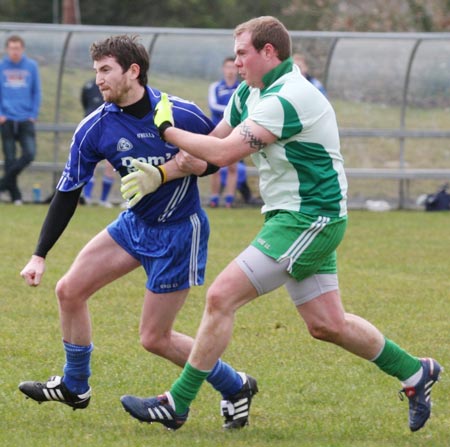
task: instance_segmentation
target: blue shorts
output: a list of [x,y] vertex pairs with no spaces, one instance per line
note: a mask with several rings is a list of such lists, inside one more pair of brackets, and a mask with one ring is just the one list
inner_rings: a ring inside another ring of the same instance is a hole
[[125,250],[142,264],[148,276],[146,287],[154,293],[166,293],[189,288],[195,285],[200,285],[204,283],[207,255],[207,246],[209,235],[209,221],[203,210],[193,214],[184,221],[171,224],[165,224],[150,226],[135,216],[132,211],[126,210],[120,214],[115,221],[108,225],[107,229],[112,238]]

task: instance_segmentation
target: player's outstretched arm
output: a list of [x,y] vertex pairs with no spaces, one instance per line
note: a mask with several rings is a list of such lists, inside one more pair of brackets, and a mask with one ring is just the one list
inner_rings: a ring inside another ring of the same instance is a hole
[[45,271],[45,258],[47,254],[62,234],[71,218],[77,206],[82,188],[77,189],[69,192],[56,191],[48,210],[47,215],[42,226],[37,246],[34,253],[20,274],[29,286],[38,286]]
[[219,167],[227,166],[240,160],[251,154],[261,150],[268,145],[276,141],[277,137],[265,128],[248,118],[232,129],[223,119],[209,135],[198,134],[174,127],[174,121],[172,111],[172,104],[164,93],[160,101],[156,106],[154,120],[162,139],[183,149],[191,155]]

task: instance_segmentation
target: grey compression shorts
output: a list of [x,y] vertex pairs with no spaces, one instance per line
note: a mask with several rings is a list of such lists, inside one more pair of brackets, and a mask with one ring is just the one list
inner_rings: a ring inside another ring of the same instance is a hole
[[280,263],[263,253],[253,246],[249,246],[235,259],[239,266],[247,276],[257,291],[259,296],[285,285],[289,295],[296,306],[301,305],[327,292],[338,289],[338,281],[337,274],[316,274],[300,281],[295,280],[287,271],[289,260],[286,259]]

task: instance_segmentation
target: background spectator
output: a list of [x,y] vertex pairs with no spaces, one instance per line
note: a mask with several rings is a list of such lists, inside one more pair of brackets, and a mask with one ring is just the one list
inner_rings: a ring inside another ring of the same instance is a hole
[[[237,189],[241,195],[244,202],[249,205],[262,205],[262,199],[254,197],[248,183],[247,178],[247,167],[244,160],[240,160],[237,164]],[[225,188],[227,181],[228,171],[227,167],[225,167],[220,169],[220,191],[222,192]]]
[[317,88],[327,97],[327,92],[325,88],[321,82],[316,78],[312,76],[309,72],[309,67],[307,63],[306,59],[304,55],[296,52],[293,56],[294,62],[297,66],[298,65],[303,76]]
[[[98,108],[104,102],[103,97],[94,79],[88,81],[83,85],[81,93],[81,102],[86,116]],[[99,205],[110,209],[113,205],[108,200],[109,195],[114,182],[114,169],[110,163],[104,160],[104,173],[102,179],[102,187]],[[84,199],[86,204],[92,204],[92,194],[95,183],[95,174],[85,186],[83,191]]]
[[[211,84],[208,93],[208,103],[211,113],[211,119],[216,126],[221,120],[226,106],[233,93],[240,84],[237,68],[234,63],[234,57],[226,57],[222,65],[223,78]],[[237,184],[237,163],[233,164],[220,170],[210,176],[210,184],[211,192],[209,206],[214,208],[219,206],[221,189],[221,170],[227,170],[225,175],[226,181],[224,186],[225,196],[225,207],[230,208],[233,206]]]
[[[41,103],[41,86],[38,65],[36,61],[26,56],[24,39],[17,35],[12,35],[6,41],[6,54],[0,64],[0,118],[1,134],[5,165],[4,166],[4,176],[0,181],[0,191],[8,191],[12,202],[17,205],[22,205],[22,194],[19,188],[17,180],[20,173],[35,159],[36,151],[35,122],[38,116]],[[17,158],[17,151],[16,142],[19,142],[21,149],[21,156]]]

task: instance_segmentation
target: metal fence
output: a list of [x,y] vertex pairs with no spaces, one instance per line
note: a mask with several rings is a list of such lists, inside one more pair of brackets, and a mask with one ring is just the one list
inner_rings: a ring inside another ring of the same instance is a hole
[[[400,209],[414,207],[418,195],[432,191],[445,181],[450,181],[450,33],[351,33],[292,31],[293,51],[304,53],[312,73],[324,83],[328,96],[336,111],[340,130],[342,151],[346,160],[346,168],[349,178],[349,204],[354,207],[363,206],[366,200],[384,199]],[[114,34],[137,34],[148,49],[151,59],[149,82],[157,87],[196,102],[206,111],[207,85],[221,76],[222,60],[233,53],[232,30],[152,28],[0,23],[0,49],[10,34],[19,34],[25,39],[28,55],[39,61],[43,88],[43,104],[38,125],[38,157],[19,181],[31,184],[39,181],[50,195],[66,158],[72,133],[82,114],[80,91],[85,81],[94,76],[88,50],[92,42]]]

